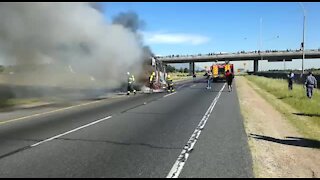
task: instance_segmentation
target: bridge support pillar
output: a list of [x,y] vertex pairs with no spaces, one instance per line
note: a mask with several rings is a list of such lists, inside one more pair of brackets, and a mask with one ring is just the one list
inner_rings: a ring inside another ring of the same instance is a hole
[[254,72],[258,72],[258,67],[259,63],[258,65],[259,60],[254,60]]
[[195,72],[195,63],[194,62],[190,62],[189,65],[189,75],[193,75]]

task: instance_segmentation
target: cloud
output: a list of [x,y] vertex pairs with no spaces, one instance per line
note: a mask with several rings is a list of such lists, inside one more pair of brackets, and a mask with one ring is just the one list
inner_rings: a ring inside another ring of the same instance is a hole
[[177,34],[171,33],[145,33],[147,32],[143,33],[145,41],[148,44],[186,44],[197,45],[204,44],[210,41],[210,40],[208,37],[200,35],[191,34],[175,33]]

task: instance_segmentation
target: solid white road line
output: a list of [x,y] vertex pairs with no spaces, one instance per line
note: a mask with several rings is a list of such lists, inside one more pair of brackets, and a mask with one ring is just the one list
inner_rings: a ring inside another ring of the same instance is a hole
[[225,83],[224,85],[219,92],[209,107],[202,119],[193,133],[187,143],[184,147],[181,153],[171,169],[167,176],[167,178],[178,178],[190,154],[200,135],[202,130],[204,127],[216,104],[222,92],[226,85]]
[[55,136],[39,142],[35,144],[31,145],[31,147],[34,147],[46,142],[56,139],[60,137],[71,133],[87,127],[103,121],[111,118],[113,116],[110,116],[106,117],[102,119],[95,121],[85,125],[69,131]]
[[[64,108],[54,110],[40,113],[35,114],[31,115],[18,118],[9,120],[3,121],[0,122],[0,125],[8,123],[22,120],[35,117],[41,116],[49,114],[52,114],[58,112],[72,109],[82,106],[86,106],[88,105],[97,103],[105,101],[107,99],[102,99],[104,100],[99,100],[87,103],[85,103],[77,105],[71,106]],[[109,99],[113,99],[118,98],[123,96],[117,96],[113,97],[109,98]]]

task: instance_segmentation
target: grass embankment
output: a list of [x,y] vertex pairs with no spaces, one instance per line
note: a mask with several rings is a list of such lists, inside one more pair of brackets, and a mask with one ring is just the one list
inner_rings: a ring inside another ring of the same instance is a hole
[[[292,92],[288,90],[288,84],[286,80],[280,79],[274,79],[262,77],[254,76],[245,76],[248,80],[252,82],[258,86],[257,92],[261,95],[278,110],[306,137],[314,139],[320,140],[320,91],[317,89],[314,90],[314,95],[311,100],[307,98],[305,90],[302,85],[294,84]],[[287,108],[283,103],[288,105],[292,108]]]
[[[192,79],[193,77],[194,76],[190,76],[189,73],[183,73],[177,72],[175,73],[169,73],[171,76],[174,82],[175,81],[179,81],[183,80]],[[196,73],[197,78],[198,77],[202,77],[204,73]]]
[[35,103],[40,102],[40,100],[35,98],[18,99],[17,99],[11,98],[13,99],[1,99],[0,102],[0,108],[8,108],[13,107],[18,105],[22,105]]

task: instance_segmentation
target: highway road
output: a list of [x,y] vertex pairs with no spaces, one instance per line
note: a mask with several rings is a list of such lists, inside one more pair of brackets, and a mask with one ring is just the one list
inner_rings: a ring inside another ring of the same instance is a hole
[[215,83],[210,91],[205,89],[206,85],[204,78],[194,82],[186,82],[179,85],[176,92],[171,94],[164,93],[142,94],[104,100],[98,102],[72,108],[68,108],[48,113],[40,113],[36,116],[30,115],[26,117],[0,121],[0,177],[89,177],[144,178],[149,177],[154,178],[177,177],[183,178],[204,177],[252,177],[252,161],[241,115],[236,91],[228,92],[227,88],[224,83]]

